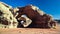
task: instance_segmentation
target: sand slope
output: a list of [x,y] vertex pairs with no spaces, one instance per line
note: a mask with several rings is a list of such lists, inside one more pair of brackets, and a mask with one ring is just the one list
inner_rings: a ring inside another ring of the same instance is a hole
[[7,29],[0,29],[0,34],[60,34],[60,25],[58,24],[56,28],[57,29],[46,29],[34,28],[21,28],[9,29],[5,28]]

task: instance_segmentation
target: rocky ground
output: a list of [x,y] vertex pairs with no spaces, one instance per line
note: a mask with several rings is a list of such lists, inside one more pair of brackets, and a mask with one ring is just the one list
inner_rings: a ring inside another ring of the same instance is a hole
[[56,29],[47,29],[35,28],[20,28],[10,29],[6,29],[8,28],[4,29],[3,28],[1,29],[0,27],[0,34],[60,34],[60,24],[57,24]]

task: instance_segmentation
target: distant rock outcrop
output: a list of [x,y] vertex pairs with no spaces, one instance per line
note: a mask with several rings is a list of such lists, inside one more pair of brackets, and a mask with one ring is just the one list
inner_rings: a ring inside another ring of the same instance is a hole
[[54,20],[57,21],[59,24],[60,22],[60,20],[56,19]]

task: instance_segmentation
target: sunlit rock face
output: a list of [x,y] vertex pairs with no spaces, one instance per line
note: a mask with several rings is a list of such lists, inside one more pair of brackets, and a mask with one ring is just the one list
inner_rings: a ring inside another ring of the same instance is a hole
[[22,16],[18,18],[19,23],[18,26],[19,27],[28,27],[32,22],[31,18],[30,20],[26,15],[20,15]]
[[45,13],[36,6],[30,5],[33,10],[37,10],[37,11],[40,15],[44,15]]
[[1,28],[17,28],[18,22],[14,16],[13,15],[11,9],[12,11],[12,7],[2,2],[0,2],[0,22],[1,26],[0,24]]
[[18,15],[17,11],[18,13],[19,9],[17,7],[13,9],[14,18],[15,17]]

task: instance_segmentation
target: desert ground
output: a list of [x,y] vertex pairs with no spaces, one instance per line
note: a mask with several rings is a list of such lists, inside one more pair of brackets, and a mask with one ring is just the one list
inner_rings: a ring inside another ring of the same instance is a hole
[[57,24],[56,29],[52,29],[51,27],[51,29],[47,29],[35,28],[14,28],[10,29],[6,28],[0,28],[0,34],[60,34],[60,24]]

